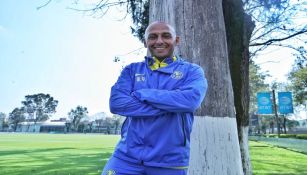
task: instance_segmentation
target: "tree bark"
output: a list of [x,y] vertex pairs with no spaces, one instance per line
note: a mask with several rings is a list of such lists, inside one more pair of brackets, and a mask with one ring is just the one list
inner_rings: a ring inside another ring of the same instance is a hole
[[243,173],[240,151],[234,107],[234,99],[229,67],[225,27],[223,13],[222,0],[150,0],[150,22],[159,20],[168,22],[175,27],[177,35],[180,36],[180,44],[176,52],[183,57],[188,59],[188,61],[198,64],[204,69],[208,83],[208,90],[205,99],[200,108],[196,113],[193,129],[191,136],[191,153],[189,173],[191,175],[220,174],[239,175]]
[[231,75],[233,88],[236,113],[237,125],[240,147],[242,161],[244,174],[248,175],[252,174],[252,169],[250,161],[249,152],[248,141],[249,119],[249,103],[250,99],[249,90],[249,43],[252,32],[255,26],[251,19],[251,17],[245,14],[243,9],[243,5],[241,0],[223,0],[223,7],[227,38],[228,54]]

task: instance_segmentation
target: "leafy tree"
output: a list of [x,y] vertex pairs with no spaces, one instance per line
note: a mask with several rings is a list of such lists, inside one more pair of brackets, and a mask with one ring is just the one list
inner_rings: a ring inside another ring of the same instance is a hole
[[123,120],[124,117],[116,114],[115,114],[114,113],[113,118],[115,127],[115,131],[116,133],[119,128],[121,124],[122,126]]
[[93,125],[94,122],[92,121],[93,122],[89,122],[88,125],[89,132],[91,133],[93,128],[92,129]]
[[97,119],[95,120],[96,126],[97,129],[98,127],[98,133],[102,132],[101,131],[102,125],[103,127],[104,120],[102,119]]
[[58,101],[56,100],[48,94],[39,93],[39,94],[28,95],[26,96],[24,101],[22,101],[23,107],[28,115],[28,119],[29,121],[33,120],[35,126],[37,122],[42,121],[46,121],[50,116],[51,115],[56,112],[56,108],[58,104]]
[[106,129],[106,134],[111,134],[111,128],[114,128],[115,124],[115,120],[113,118],[109,117],[105,118],[103,121],[103,125],[102,123],[103,127],[107,128]]
[[71,126],[72,130],[74,130],[76,133],[78,130],[78,128],[82,119],[86,117],[88,113],[88,111],[86,107],[78,106],[76,108],[71,110],[68,114],[69,119],[70,117],[71,122]]
[[305,57],[303,52],[306,52],[306,46],[303,38],[306,38],[307,26],[302,19],[307,17],[305,12],[307,4],[303,1],[297,0],[243,0],[245,12],[251,16],[256,25],[254,30],[252,36],[250,43],[251,51],[251,55],[254,56],[259,52],[272,46],[277,47],[288,48],[296,54]]
[[294,100],[297,105],[306,105],[307,99],[307,67],[305,66],[303,67],[297,67],[293,69],[292,70],[288,76],[288,80],[289,79],[291,83],[290,88],[293,90]]
[[257,92],[266,91],[270,91],[270,89],[269,84],[267,84],[264,82],[265,78],[269,76],[267,73],[263,72],[261,72],[259,65],[257,65],[252,61],[251,60],[249,67],[249,78],[250,84],[249,82],[250,100],[250,111],[251,113],[255,113],[257,110],[257,98],[256,96]]
[[65,132],[68,132],[69,134],[71,126],[71,122],[67,121],[65,123]]
[[13,125],[13,130],[16,131],[18,124],[24,121],[25,121],[25,109],[23,108],[16,108],[10,113],[9,114],[9,123]]
[[287,125],[288,129],[291,130],[297,126],[299,126],[299,122],[295,120],[288,120]]
[[0,113],[0,131],[3,130],[4,126],[5,128],[6,114],[2,112],[0,112]]
[[87,124],[83,122],[80,122],[78,126],[77,132],[84,132],[87,126]]

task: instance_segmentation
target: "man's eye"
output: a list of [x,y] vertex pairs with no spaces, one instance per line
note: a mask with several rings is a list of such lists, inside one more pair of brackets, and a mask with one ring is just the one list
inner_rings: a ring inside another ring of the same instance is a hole
[[168,38],[166,39],[172,38],[172,35],[170,34],[163,34],[163,38]]
[[156,36],[152,35],[147,38],[151,40],[158,38]]

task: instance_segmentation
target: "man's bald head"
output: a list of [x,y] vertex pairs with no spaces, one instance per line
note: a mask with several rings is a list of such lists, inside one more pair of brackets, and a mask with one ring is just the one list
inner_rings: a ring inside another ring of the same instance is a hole
[[161,21],[154,21],[156,22],[151,22],[153,23],[149,24],[145,31],[145,36],[144,34],[145,43],[147,40],[149,35],[149,31],[152,27],[152,26],[160,24],[165,25],[169,28],[169,32],[171,33],[173,38],[175,39],[176,37],[176,33],[174,28],[169,24],[165,22]]
[[174,50],[177,45],[179,42],[179,38],[180,37],[176,36],[174,28],[170,25],[164,22],[157,21],[150,24],[147,28],[145,32],[145,42],[144,44],[146,48],[148,48],[149,53],[150,52],[151,56],[155,57],[161,61],[162,61],[166,58],[170,58],[174,56]]

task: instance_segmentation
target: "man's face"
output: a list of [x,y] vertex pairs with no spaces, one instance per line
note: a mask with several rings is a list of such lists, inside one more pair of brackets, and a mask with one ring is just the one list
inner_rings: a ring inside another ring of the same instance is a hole
[[172,36],[171,32],[169,28],[166,24],[162,23],[158,23],[151,25],[148,30],[148,36],[145,42],[145,47],[147,47],[152,55],[161,61],[168,57],[172,57],[173,55],[174,49],[176,45],[177,45],[179,41],[179,37]]

